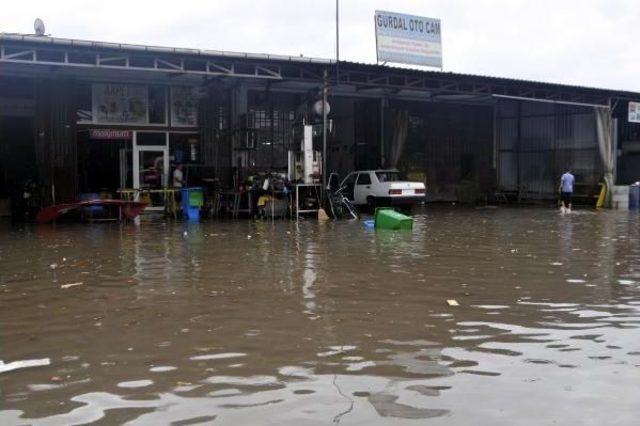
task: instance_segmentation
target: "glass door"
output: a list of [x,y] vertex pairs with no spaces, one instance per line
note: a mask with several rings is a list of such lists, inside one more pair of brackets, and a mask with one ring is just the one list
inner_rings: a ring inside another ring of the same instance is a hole
[[133,187],[138,190],[135,194],[135,200],[149,203],[145,210],[163,211],[165,207],[164,190],[168,184],[169,164],[168,132],[133,132],[132,170],[133,178]]
[[[141,190],[157,190],[165,188],[168,183],[169,163],[168,132],[134,132],[133,139],[133,154],[132,158],[133,188]],[[153,141],[154,145],[146,144],[148,141]]]
[[138,173],[139,189],[157,190],[166,187],[166,176],[164,162],[165,153],[164,150],[158,150],[140,149],[138,157]]

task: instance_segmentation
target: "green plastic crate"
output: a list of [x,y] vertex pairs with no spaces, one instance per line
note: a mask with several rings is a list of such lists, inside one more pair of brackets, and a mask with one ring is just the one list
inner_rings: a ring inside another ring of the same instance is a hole
[[396,211],[393,208],[385,207],[383,208],[376,208],[375,213],[375,228],[378,229],[403,230],[411,230],[413,226],[413,218]]

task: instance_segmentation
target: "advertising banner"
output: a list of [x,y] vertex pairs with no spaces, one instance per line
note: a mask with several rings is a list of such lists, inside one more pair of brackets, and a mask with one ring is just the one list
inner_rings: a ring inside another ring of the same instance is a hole
[[375,11],[375,17],[376,45],[378,62],[390,62],[429,66],[442,68],[442,58],[441,25],[440,20],[429,18],[382,11]]
[[640,123],[640,102],[629,102],[628,107],[628,121],[632,123]]
[[121,84],[97,83],[92,85],[92,104],[94,123],[119,123],[148,124],[148,92],[147,87]]

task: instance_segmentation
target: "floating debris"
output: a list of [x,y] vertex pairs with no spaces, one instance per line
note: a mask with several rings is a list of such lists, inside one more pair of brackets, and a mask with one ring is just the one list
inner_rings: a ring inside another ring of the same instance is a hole
[[14,361],[6,364],[0,359],[0,373],[4,373],[18,369],[50,365],[50,358],[44,358],[42,359],[35,359]]
[[154,383],[152,380],[144,379],[140,379],[142,380],[127,381],[118,383],[117,386],[121,388],[137,388],[146,387],[151,385]]
[[63,289],[67,289],[69,288],[83,285],[83,282],[76,282],[74,283],[70,283],[61,285],[60,288]]
[[460,306],[457,300],[453,299],[448,299],[447,302],[448,305],[451,306]]
[[324,209],[320,208],[317,213],[318,219],[320,221],[326,221],[330,220],[329,216],[328,215]]
[[172,371],[177,369],[177,367],[173,366],[154,366],[149,369],[150,372],[165,372]]
[[219,353],[215,354],[212,354],[193,356],[188,359],[196,361],[208,360],[225,359],[232,358],[243,357],[247,355],[246,353]]

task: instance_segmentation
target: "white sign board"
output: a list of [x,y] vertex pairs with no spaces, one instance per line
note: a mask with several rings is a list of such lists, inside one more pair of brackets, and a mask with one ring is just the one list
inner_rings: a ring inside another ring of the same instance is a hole
[[441,27],[440,20],[429,18],[382,11],[375,11],[375,22],[377,58],[379,62],[391,62],[430,66],[442,68],[442,56]]
[[144,124],[148,123],[148,91],[146,86],[139,86],[120,84],[109,84],[97,83],[92,85],[92,104],[94,123],[125,123]]
[[628,107],[628,121],[631,122],[636,123],[640,123],[640,102],[629,102]]

